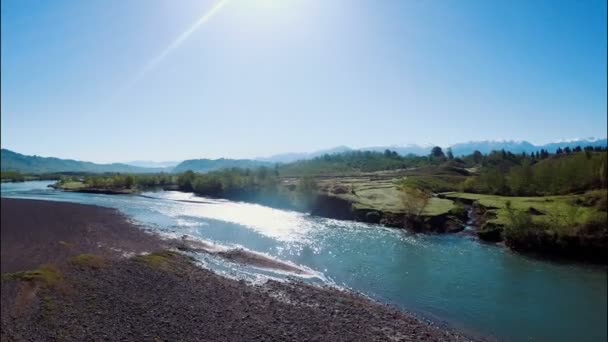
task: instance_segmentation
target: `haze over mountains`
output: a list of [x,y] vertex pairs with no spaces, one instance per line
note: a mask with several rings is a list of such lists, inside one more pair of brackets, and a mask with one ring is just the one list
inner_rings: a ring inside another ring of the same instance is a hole
[[[102,173],[107,172],[135,173],[182,172],[189,170],[197,172],[208,172],[224,168],[238,167],[243,168],[253,168],[263,166],[272,166],[277,163],[288,163],[300,160],[310,159],[327,154],[333,154],[356,150],[381,152],[387,149],[395,151],[401,155],[428,155],[433,145],[419,145],[411,144],[403,146],[379,146],[354,149],[346,146],[342,146],[306,153],[286,153],[252,159],[230,159],[226,158],[214,159],[193,159],[180,162],[175,161],[171,162],[136,161],[125,163],[100,164],[82,161],[49,157],[29,156],[5,149],[1,149],[1,170],[8,171],[17,171],[25,173],[80,172]],[[455,156],[470,154],[476,150],[485,154],[495,150],[506,150],[514,153],[535,152],[543,149],[553,153],[559,147],[608,146],[608,138],[601,139],[587,138],[539,145],[535,145],[526,141],[480,141],[455,144],[449,147]]]
[[149,168],[172,168],[179,164],[180,164],[181,161],[166,161],[162,162],[150,161],[139,160],[135,161],[131,161],[123,163],[129,165],[133,166]]
[[[559,147],[563,148],[568,147],[572,148],[578,146],[607,146],[608,139],[602,139],[588,138],[586,139],[576,139],[560,142],[556,142],[540,145],[535,145],[526,141],[495,141],[491,140],[481,141],[474,141],[463,143],[459,143],[449,146],[455,156],[459,156],[471,154],[476,150],[486,154],[494,150],[505,150],[513,153],[534,152],[544,149],[552,153]],[[304,159],[311,159],[326,154],[330,154],[356,150],[382,152],[387,149],[394,151],[401,155],[406,155],[410,154],[419,155],[428,155],[434,145],[430,144],[425,145],[411,144],[400,146],[395,145],[387,146],[381,146],[358,148],[352,148],[345,146],[341,146],[329,149],[321,150],[309,153],[285,153],[263,158],[255,158],[259,160],[271,162],[287,163]]]
[[79,161],[70,159],[63,159],[51,157],[29,156],[18,153],[5,149],[1,149],[0,153],[1,165],[1,170],[12,171],[18,171],[24,173],[42,173],[65,172],[93,172],[97,173],[110,172],[135,173],[160,172],[165,169],[160,168],[146,168],[129,165],[121,163],[101,164],[83,161]]

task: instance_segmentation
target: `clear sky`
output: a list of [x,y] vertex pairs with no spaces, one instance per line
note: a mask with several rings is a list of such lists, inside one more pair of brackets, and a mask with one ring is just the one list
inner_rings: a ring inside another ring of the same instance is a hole
[[163,160],[210,157],[257,157],[283,152],[308,151],[342,145],[356,147],[413,143],[446,145],[470,140],[503,139],[527,140],[536,143],[576,137],[606,137],[607,116],[607,25],[605,0],[368,0],[223,0],[89,0],[85,1],[1,0],[1,84],[2,146],[23,153],[96,161]]

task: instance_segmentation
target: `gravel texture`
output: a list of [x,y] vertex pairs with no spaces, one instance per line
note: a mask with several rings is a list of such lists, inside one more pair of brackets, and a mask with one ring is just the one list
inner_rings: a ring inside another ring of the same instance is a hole
[[[408,314],[374,302],[352,293],[297,283],[285,283],[270,281],[263,285],[253,285],[223,277],[197,266],[187,257],[179,253],[162,250],[163,242],[131,225],[120,215],[111,209],[63,203],[2,199],[2,272],[1,341],[464,341],[469,339],[458,333],[435,326]],[[43,276],[27,279],[20,270],[44,269]],[[53,245],[59,240],[72,243],[69,252]],[[124,250],[137,253],[149,250],[153,254],[124,257]],[[96,257],[73,258],[82,253],[92,254]],[[46,263],[52,265],[39,268]]]

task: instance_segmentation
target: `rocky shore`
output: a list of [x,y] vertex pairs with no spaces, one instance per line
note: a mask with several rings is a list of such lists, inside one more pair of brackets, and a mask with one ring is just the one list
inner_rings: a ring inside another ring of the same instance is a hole
[[[170,244],[155,237],[132,225],[113,209],[75,204],[26,200],[2,199],[1,248],[2,285],[1,290],[1,341],[84,341],[300,341],[464,341],[469,339],[461,334],[439,327],[408,314],[374,302],[352,293],[300,284],[272,282],[256,286],[223,277],[195,265],[191,259],[173,250],[167,250]],[[238,262],[243,258],[232,255]]]

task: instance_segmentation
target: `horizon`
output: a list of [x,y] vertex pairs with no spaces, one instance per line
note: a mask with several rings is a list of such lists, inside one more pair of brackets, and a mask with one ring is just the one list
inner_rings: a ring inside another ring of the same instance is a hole
[[161,0],[147,1],[81,2],[64,0],[51,3],[2,2],[2,72],[1,105],[2,147],[19,153],[98,162],[167,161],[206,158],[255,159],[286,153],[307,153],[343,145],[353,148],[415,144],[446,146],[469,141],[523,140],[538,145],[574,137],[605,137],[607,122],[606,1],[514,1],[489,5],[483,1],[457,2],[366,2],[357,7],[341,0],[333,2],[296,0],[287,2],[229,0],[173,3]]
[[[417,144],[413,143],[398,145],[358,146],[358,147],[343,145],[329,147],[317,150],[301,151],[287,151],[269,155],[250,157],[243,157],[221,156],[213,158],[202,156],[196,156],[183,159],[165,160],[146,160],[142,159],[98,161],[90,159],[80,159],[67,156],[30,154],[2,146],[2,148],[10,151],[28,156],[33,156],[45,158],[55,158],[67,160],[74,160],[84,162],[91,162],[99,164],[124,164],[146,168],[165,167],[172,167],[159,165],[153,166],[136,165],[149,163],[154,164],[178,164],[184,161],[191,160],[216,160],[220,159],[237,160],[252,160],[265,161],[265,159],[270,159],[281,156],[295,154],[313,154],[343,148],[355,151],[376,148],[396,149],[401,148],[429,148],[429,154],[432,147],[438,146],[445,150],[453,146],[462,144],[503,143],[513,143],[517,144],[528,143],[540,148],[545,145],[562,143],[566,144],[585,141],[592,142],[603,140],[608,140],[608,136],[602,138],[594,137],[564,139],[551,141],[543,143],[536,143],[526,140],[515,140],[511,139],[493,140],[479,140],[458,142],[454,144],[445,146],[441,146],[434,144]],[[329,152],[332,153],[342,153],[340,152]],[[581,147],[586,146],[582,143]]]

